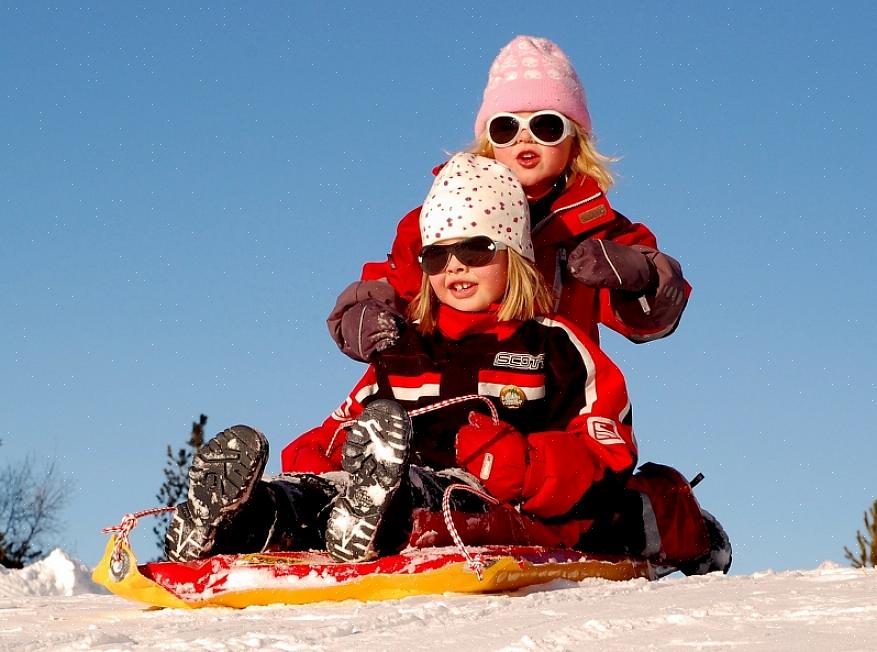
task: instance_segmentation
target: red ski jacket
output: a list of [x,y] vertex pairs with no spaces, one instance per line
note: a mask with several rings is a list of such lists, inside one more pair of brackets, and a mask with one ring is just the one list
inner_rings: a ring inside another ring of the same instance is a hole
[[[360,414],[367,402],[379,398],[392,398],[410,410],[447,399],[476,394],[488,398],[496,407],[500,419],[524,433],[528,449],[526,479],[520,508],[542,519],[567,514],[592,488],[626,480],[636,464],[637,450],[632,428],[631,410],[622,373],[591,339],[563,318],[539,318],[524,322],[498,322],[494,312],[465,313],[440,305],[437,332],[425,337],[412,328],[405,329],[398,343],[379,355],[341,406],[320,426],[303,434],[282,451],[282,471],[321,473],[340,469],[344,435],[338,426]],[[412,462],[438,470],[455,467],[455,437],[471,411],[487,412],[486,406],[477,400],[429,412],[413,418]]]
[[[681,274],[678,264],[657,250],[656,238],[647,227],[629,220],[612,209],[605,195],[594,180],[586,176],[579,176],[553,201],[550,214],[533,228],[533,238],[537,265],[556,298],[556,312],[571,321],[595,341],[599,341],[597,322],[602,323],[635,342],[646,342],[669,335],[677,326],[686,302],[668,301],[662,291],[669,274]],[[658,288],[646,297],[651,311],[646,315],[638,298],[629,293],[589,287],[571,278],[566,268],[566,257],[575,245],[586,238],[611,240],[624,245],[637,245],[640,250],[652,255],[659,275]],[[420,290],[422,272],[416,258],[422,247],[419,229],[419,207],[406,214],[398,226],[396,237],[386,261],[367,263],[363,266],[362,280],[387,280],[405,303],[409,303]],[[685,282],[685,299],[692,288]]]

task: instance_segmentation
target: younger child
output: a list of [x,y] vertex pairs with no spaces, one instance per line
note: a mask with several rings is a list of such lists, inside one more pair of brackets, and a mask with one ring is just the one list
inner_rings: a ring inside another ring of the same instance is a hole
[[[553,307],[594,341],[600,341],[597,326],[600,322],[635,342],[646,342],[670,335],[677,327],[690,291],[677,261],[658,250],[656,238],[646,226],[632,222],[612,209],[605,194],[613,182],[606,157],[596,151],[584,89],[566,54],[549,39],[518,35],[500,51],[491,68],[475,123],[474,153],[495,159],[509,167],[521,182],[530,207],[534,260],[552,290]],[[344,353],[364,362],[396,341],[405,308],[421,289],[421,272],[417,259],[422,245],[418,207],[402,218],[387,261],[365,264],[361,280],[352,284],[340,295],[328,322],[330,333]]]
[[[490,158],[458,153],[439,173],[420,215],[422,283],[411,309],[416,325],[401,330],[397,343],[377,356],[343,405],[320,426],[302,435],[283,450],[283,475],[270,482],[260,481],[268,446],[261,434],[242,425],[221,433],[197,453],[190,475],[189,501],[178,507],[166,540],[169,558],[183,560],[226,552],[323,547],[339,561],[361,561],[406,547],[448,543],[440,516],[443,492],[449,485],[462,482],[503,502],[499,509],[466,492],[450,500],[466,543],[561,545],[639,555],[690,566],[693,572],[727,568],[712,561],[710,533],[687,483],[671,470],[654,472],[660,488],[656,504],[639,489],[632,474],[637,458],[630,407],[622,374],[594,342],[562,318],[549,319],[550,295],[534,265],[527,201],[521,186],[509,169]],[[491,402],[500,419],[490,419],[479,402],[453,403],[453,399],[475,395]],[[664,531],[682,532],[682,541],[667,549],[656,537]],[[444,401],[449,405],[411,418],[408,412]]]

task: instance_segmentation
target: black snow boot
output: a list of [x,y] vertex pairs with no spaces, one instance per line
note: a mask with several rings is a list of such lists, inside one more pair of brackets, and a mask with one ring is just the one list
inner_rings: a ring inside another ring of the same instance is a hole
[[391,504],[393,496],[408,473],[412,428],[410,419],[405,409],[394,401],[382,399],[370,403],[349,430],[343,451],[342,466],[351,476],[343,493],[338,496],[329,515],[326,531],[326,547],[332,558],[342,562],[357,562],[369,560],[377,556],[375,541],[381,521]]
[[[173,561],[185,561],[203,558],[217,553],[217,535],[223,527],[231,523],[250,498],[262,475],[268,459],[268,443],[263,434],[247,426],[239,425],[223,431],[203,445],[196,453],[189,471],[188,500],[177,506],[167,533],[165,542],[167,557]],[[247,550],[239,549],[234,552],[247,552]]]
[[686,575],[701,575],[719,571],[727,575],[732,561],[732,548],[729,537],[722,526],[714,516],[705,510],[701,509],[710,543],[710,549],[706,554],[699,558],[679,565],[679,570]]
[[216,528],[202,527],[196,523],[189,509],[188,501],[176,505],[165,537],[165,552],[169,561],[180,562],[190,561],[210,556],[212,552]]

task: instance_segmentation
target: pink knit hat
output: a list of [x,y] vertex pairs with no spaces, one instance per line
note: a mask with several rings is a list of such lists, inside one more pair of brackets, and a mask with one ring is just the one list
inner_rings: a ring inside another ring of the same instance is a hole
[[495,160],[468,153],[458,153],[440,170],[421,209],[419,223],[423,246],[454,238],[468,238],[481,235],[487,236],[496,242],[504,243],[530,261],[534,261],[534,250],[530,230],[529,207],[523,188],[511,170]]
[[499,52],[490,69],[482,104],[475,120],[475,134],[477,139],[484,132],[488,118],[499,112],[528,112],[549,109],[556,110],[576,122],[586,132],[590,133],[591,125],[584,89],[575,70],[566,55],[556,44],[544,38],[520,35],[516,37]]

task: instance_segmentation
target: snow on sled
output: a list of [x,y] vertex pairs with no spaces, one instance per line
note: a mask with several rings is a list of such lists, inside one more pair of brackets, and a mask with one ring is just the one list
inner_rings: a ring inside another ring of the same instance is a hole
[[416,595],[451,593],[493,593],[510,591],[559,579],[578,581],[589,578],[624,580],[636,578],[656,579],[661,573],[656,567],[643,560],[594,556],[566,549],[550,549],[534,546],[490,546],[471,548],[477,567],[473,570],[472,559],[455,547],[412,549],[368,562],[352,563],[335,562],[324,552],[294,552],[220,555],[193,562],[158,562],[138,565],[125,536],[121,541],[114,534],[93,574],[93,579],[117,595],[157,607],[186,608],[221,606],[238,608],[279,603],[294,604],[343,600],[380,601]]

